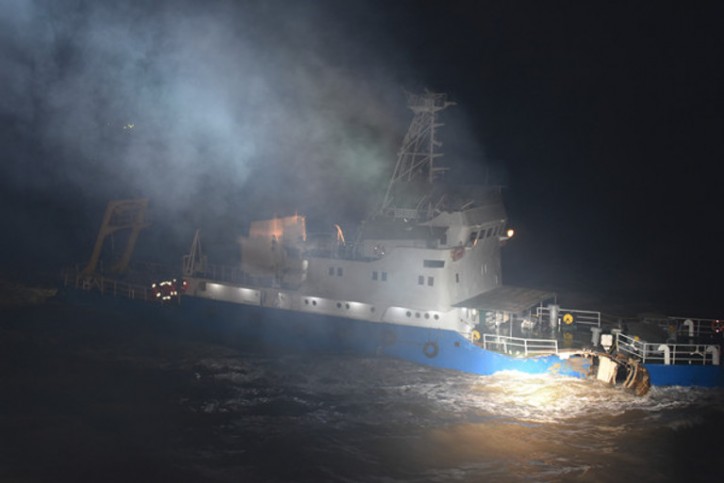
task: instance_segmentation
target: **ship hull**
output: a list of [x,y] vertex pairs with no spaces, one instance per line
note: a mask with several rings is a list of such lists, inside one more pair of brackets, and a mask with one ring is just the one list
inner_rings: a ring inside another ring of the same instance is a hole
[[[563,358],[556,355],[532,357],[512,356],[484,349],[453,331],[368,321],[228,302],[183,295],[178,301],[162,304],[105,295],[90,291],[75,290],[61,293],[64,298],[76,304],[100,307],[131,317],[141,317],[168,321],[179,330],[186,330],[189,334],[202,335],[237,347],[266,351],[294,351],[340,353],[351,353],[365,356],[394,358],[440,369],[458,371],[481,375],[489,375],[503,371],[516,371],[533,374],[550,374],[580,378],[587,377],[590,367],[589,359],[578,357]],[[645,364],[653,386],[698,386],[709,387],[724,386],[721,366]]]
[[651,380],[651,384],[655,386],[689,386],[712,387],[724,387],[724,372],[719,365],[684,365],[644,364],[649,373]]
[[452,331],[344,318],[185,296],[177,302],[165,304],[148,302],[77,290],[62,293],[65,299],[75,304],[95,307],[132,317],[172,321],[182,328],[241,347],[273,351],[297,351],[347,353],[404,360],[435,368],[484,375],[508,370],[536,374],[546,373],[581,378],[587,375],[588,361],[580,358],[564,359],[556,355],[533,357],[513,357],[484,349]]

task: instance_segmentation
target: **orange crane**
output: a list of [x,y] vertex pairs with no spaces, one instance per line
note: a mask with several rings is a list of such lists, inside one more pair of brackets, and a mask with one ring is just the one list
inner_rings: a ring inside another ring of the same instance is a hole
[[146,221],[146,212],[148,204],[148,199],[131,199],[127,200],[113,200],[108,203],[90,260],[82,273],[87,276],[95,273],[106,238],[120,230],[131,229],[127,240],[126,245],[120,257],[111,267],[111,272],[118,273],[124,272],[127,268],[139,234],[141,230],[151,224]]

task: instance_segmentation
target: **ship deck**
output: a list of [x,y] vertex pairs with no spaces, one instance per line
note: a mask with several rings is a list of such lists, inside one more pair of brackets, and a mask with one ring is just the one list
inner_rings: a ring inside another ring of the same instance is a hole
[[[475,343],[488,350],[519,356],[527,356],[570,351],[602,350],[612,353],[619,353],[647,364],[666,365],[719,365],[720,359],[721,341],[717,334],[702,330],[704,323],[690,334],[688,320],[678,321],[674,318],[663,321],[652,321],[648,320],[619,322],[601,321],[597,324],[589,323],[558,324],[552,326],[539,320],[535,323],[515,318],[510,322],[482,327],[481,339]],[[604,345],[605,336],[610,337],[609,341],[610,345]]]
[[463,307],[476,309],[482,311],[497,311],[511,313],[521,313],[534,306],[555,300],[556,294],[553,292],[535,289],[505,285],[500,286],[454,305],[456,307]]

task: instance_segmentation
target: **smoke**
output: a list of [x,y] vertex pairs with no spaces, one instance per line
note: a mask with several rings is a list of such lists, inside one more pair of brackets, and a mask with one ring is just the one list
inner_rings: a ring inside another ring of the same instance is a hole
[[184,215],[203,207],[221,212],[257,209],[235,204],[250,191],[275,210],[321,206],[352,206],[352,211],[366,209],[371,202],[368,190],[386,180],[407,120],[401,87],[382,57],[377,57],[379,47],[361,34],[375,16],[358,6],[343,16],[344,8],[318,2],[158,1],[154,2],[56,1],[14,1],[4,1],[0,23],[3,56],[0,62],[0,78],[6,94],[0,98],[0,116],[13,133],[11,160],[3,167],[3,176],[27,192],[98,201],[113,197],[148,196],[159,211]]

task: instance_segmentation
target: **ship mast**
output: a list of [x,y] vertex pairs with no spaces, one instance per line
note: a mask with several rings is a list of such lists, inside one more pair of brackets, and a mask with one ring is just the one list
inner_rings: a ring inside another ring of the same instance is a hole
[[421,95],[407,93],[408,107],[413,111],[414,116],[403,141],[394,171],[386,191],[381,210],[382,214],[391,215],[396,218],[417,218],[417,207],[408,205],[403,199],[399,199],[406,186],[413,184],[424,184],[431,185],[447,168],[436,166],[436,159],[442,157],[442,153],[436,153],[435,149],[443,144],[436,139],[436,130],[444,124],[437,123],[437,113],[456,103],[447,100],[447,94],[427,91]]

